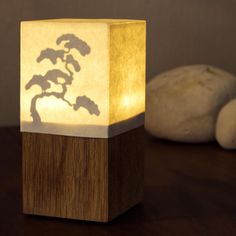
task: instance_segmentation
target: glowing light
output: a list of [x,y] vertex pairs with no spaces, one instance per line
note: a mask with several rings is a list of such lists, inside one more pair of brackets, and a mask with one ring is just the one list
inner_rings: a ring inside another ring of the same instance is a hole
[[130,105],[130,98],[128,96],[123,98],[123,103],[125,107],[131,106]]
[[[21,130],[29,132],[39,132],[81,136],[90,136],[94,132],[94,137],[107,137],[109,126],[131,118],[143,113],[145,108],[145,52],[146,22],[139,20],[122,20],[102,19],[98,20],[74,19],[56,19],[52,20],[26,21],[21,23]],[[66,127],[73,127],[73,135]],[[85,133],[91,128],[95,130],[89,133]]]

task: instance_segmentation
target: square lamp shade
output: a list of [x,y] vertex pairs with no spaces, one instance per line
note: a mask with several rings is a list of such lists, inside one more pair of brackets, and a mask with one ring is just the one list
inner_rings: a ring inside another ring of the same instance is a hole
[[146,32],[145,21],[139,20],[101,20],[58,19],[52,20],[27,21],[21,23],[21,131],[85,137],[107,138],[137,127],[143,124],[143,114],[145,107],[145,38]]
[[21,123],[23,159],[23,213],[28,214],[43,215],[57,217],[106,222],[113,219],[141,201],[143,190],[143,125],[145,106],[146,22],[142,20],[106,19],[51,19],[47,20],[25,21],[21,23],[20,122]]

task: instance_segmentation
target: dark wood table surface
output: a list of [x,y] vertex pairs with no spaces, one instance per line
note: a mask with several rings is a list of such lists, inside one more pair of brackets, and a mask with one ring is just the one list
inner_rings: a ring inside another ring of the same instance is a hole
[[96,223],[81,221],[35,216],[27,216],[22,214],[21,177],[21,137],[18,127],[0,128],[0,235],[5,236],[9,235],[14,236],[20,235],[24,236],[51,235],[73,235],[80,236],[93,235],[98,236],[103,235],[108,236],[125,235],[169,235],[180,236],[202,235],[227,236],[236,235],[236,151],[226,151],[222,149],[215,143],[200,145],[180,144],[154,139],[145,134],[145,195],[142,203],[136,206],[110,223]]

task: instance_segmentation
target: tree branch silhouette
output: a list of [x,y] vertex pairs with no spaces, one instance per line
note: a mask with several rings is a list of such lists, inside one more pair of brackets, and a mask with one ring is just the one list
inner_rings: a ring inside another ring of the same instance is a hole
[[[41,124],[41,118],[37,110],[37,100],[43,98],[52,96],[65,102],[70,106],[76,111],[82,107],[86,109],[89,113],[91,115],[95,114],[97,116],[101,115],[97,104],[86,96],[78,96],[74,104],[69,101],[64,97],[67,92],[67,86],[70,86],[72,84],[74,72],[79,72],[81,68],[78,61],[75,59],[71,53],[71,49],[75,49],[83,56],[89,54],[91,49],[88,44],[84,41],[80,39],[73,34],[65,34],[57,38],[56,42],[59,46],[63,41],[65,50],[56,50],[51,48],[47,48],[41,51],[39,57],[35,60],[39,63],[47,58],[54,66],[59,58],[63,62],[66,70],[68,74],[58,69],[54,69],[47,71],[45,75],[34,75],[26,85],[25,88],[26,90],[30,89],[34,85],[38,85],[41,89],[41,93],[36,95],[32,98],[30,110],[34,125],[35,124]],[[51,88],[51,83],[62,86],[62,92],[48,92],[47,90]],[[73,72],[69,66],[72,66]]]

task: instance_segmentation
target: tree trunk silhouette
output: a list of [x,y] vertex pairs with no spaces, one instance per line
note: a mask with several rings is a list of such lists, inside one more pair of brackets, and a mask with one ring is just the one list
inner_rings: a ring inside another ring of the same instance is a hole
[[58,93],[54,92],[48,93],[44,92],[46,93],[42,93],[33,97],[31,101],[31,109],[30,107],[31,116],[33,119],[33,123],[38,125],[42,124],[40,116],[37,110],[37,108],[36,104],[38,99],[46,97],[53,96],[57,98],[57,99],[61,99],[66,102],[69,106],[73,106],[72,105],[69,101],[65,99],[63,94],[62,93]]
[[32,98],[31,103],[31,109],[30,107],[31,116],[33,119],[33,123],[39,125],[41,124],[41,119],[39,113],[37,112],[36,105],[37,99],[42,97],[42,94],[38,95],[36,95],[36,96]]

